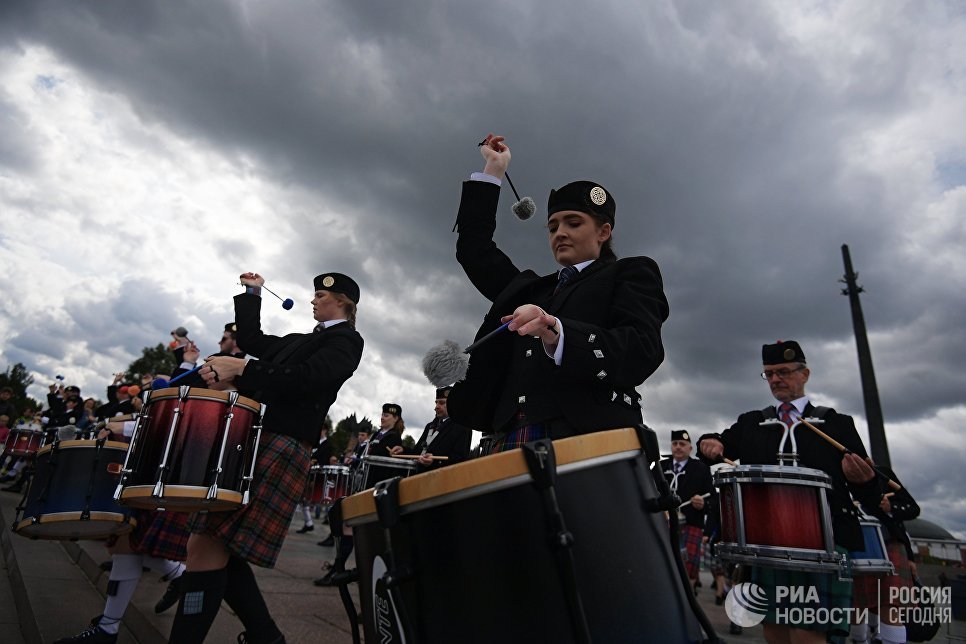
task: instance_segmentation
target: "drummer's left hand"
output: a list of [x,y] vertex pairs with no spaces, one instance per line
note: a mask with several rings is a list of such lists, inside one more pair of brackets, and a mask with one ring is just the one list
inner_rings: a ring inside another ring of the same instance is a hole
[[395,456],[404,452],[404,448],[401,446],[395,446],[391,448],[390,447],[389,452],[391,456]]
[[209,386],[219,382],[230,382],[244,371],[246,361],[242,359],[225,356],[215,356],[207,358],[204,366],[199,370],[199,374]]
[[541,307],[531,304],[524,304],[516,309],[513,314],[501,318],[502,323],[510,322],[508,330],[523,336],[527,335],[540,338],[546,346],[551,347],[556,345],[559,337],[557,318],[544,311]]
[[891,513],[891,504],[888,496],[883,496],[883,497],[880,503],[880,509],[887,513]]
[[102,440],[107,439],[111,437],[111,432],[105,427],[100,430],[97,435],[97,440]]
[[874,471],[863,458],[853,453],[849,453],[844,455],[842,462],[842,469],[846,478],[850,483],[857,484],[863,484],[868,482],[875,477]]
[[694,495],[691,499],[691,504],[695,509],[700,510],[704,508],[705,503],[705,499],[698,495]]
[[417,460],[419,464],[426,466],[431,465],[433,462],[432,453],[426,453],[419,456]]

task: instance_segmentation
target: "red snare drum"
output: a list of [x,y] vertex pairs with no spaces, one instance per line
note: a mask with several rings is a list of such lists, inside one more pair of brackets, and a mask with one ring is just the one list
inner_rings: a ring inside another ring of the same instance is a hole
[[721,539],[716,545],[716,551],[722,559],[773,568],[814,572],[840,572],[845,567],[845,556],[836,552],[832,532],[830,511],[826,495],[831,486],[831,478],[820,470],[789,466],[759,465],[742,465],[721,468],[714,475],[714,484],[720,489]]
[[203,510],[228,511],[247,504],[261,428],[262,406],[254,400],[240,396],[237,392],[225,392],[200,388],[179,387],[149,392],[131,439],[131,445],[115,498],[123,505],[145,509],[191,512]]
[[5,442],[4,454],[17,457],[34,456],[43,445],[44,441],[45,432],[29,428],[20,427],[11,429]]
[[351,482],[350,468],[346,466],[334,465],[321,466],[320,478],[322,482],[321,489],[317,486],[319,493],[319,499],[315,501],[315,495],[313,495],[313,503],[319,503],[325,508],[331,507],[334,502],[340,498],[347,496],[350,492]]
[[68,440],[55,442],[40,449],[37,454],[33,477],[21,504],[17,509],[14,530],[20,535],[36,539],[72,540],[77,539],[103,539],[130,532],[136,522],[130,518],[131,511],[116,504],[112,497],[127,449],[127,444],[111,441],[102,443],[94,440]]

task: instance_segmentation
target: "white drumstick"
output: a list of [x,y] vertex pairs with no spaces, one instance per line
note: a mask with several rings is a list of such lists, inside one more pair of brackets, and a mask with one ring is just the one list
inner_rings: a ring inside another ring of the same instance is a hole
[[[685,507],[686,506],[691,504],[691,500],[688,500],[678,506],[679,510]],[[703,499],[708,497],[712,494],[710,493],[706,493],[699,497]]]
[[[422,457],[419,455],[395,454],[397,455],[393,455],[393,458],[412,459],[418,459]],[[449,456],[438,456],[434,455],[431,456],[432,460],[448,460]]]

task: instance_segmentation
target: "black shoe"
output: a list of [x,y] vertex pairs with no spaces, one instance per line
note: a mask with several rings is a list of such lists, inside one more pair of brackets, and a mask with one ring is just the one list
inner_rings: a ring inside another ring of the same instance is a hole
[[299,534],[305,534],[305,533],[314,531],[314,525],[305,525],[300,529],[296,531]]
[[739,635],[743,633],[743,628],[740,626],[732,622],[729,628],[729,633],[733,635]]
[[332,582],[336,574],[335,568],[331,568],[323,577],[318,579],[314,580],[313,585],[321,587],[326,587],[336,585]]
[[154,610],[156,614],[160,614],[177,604],[180,598],[180,576],[170,581],[165,592],[159,601],[155,605]]
[[2,488],[3,491],[8,491],[18,493],[22,492],[22,484],[15,484],[13,485]]
[[98,614],[92,621],[88,629],[75,636],[57,640],[52,644],[115,644],[117,641],[117,634],[110,634],[100,628],[98,624],[102,616]]
[[330,534],[327,538],[317,543],[317,545],[325,547],[334,547],[334,537]]
[[715,605],[719,605],[719,606],[723,604],[725,599],[723,596],[715,596]]
[[113,566],[113,559],[108,560],[104,561],[99,564],[99,568],[103,571],[111,571]]

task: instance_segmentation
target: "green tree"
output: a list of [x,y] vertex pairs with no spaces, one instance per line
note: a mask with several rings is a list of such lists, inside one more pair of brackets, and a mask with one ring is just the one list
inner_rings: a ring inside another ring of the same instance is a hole
[[125,379],[139,382],[141,376],[145,374],[163,374],[170,375],[177,366],[173,353],[160,343],[153,347],[146,347],[142,349],[142,356],[131,363],[125,373]]
[[[8,367],[4,373],[0,374],[0,387],[10,387],[12,391],[11,401],[17,410],[18,416],[43,408],[41,403],[27,395],[27,388],[34,383],[34,379],[22,363],[18,363]],[[9,420],[11,427],[15,423],[16,417]]]
[[338,422],[335,427],[335,431],[331,433],[329,439],[332,443],[332,453],[337,455],[344,452],[350,436],[358,434],[359,431],[371,432],[372,427],[372,423],[368,418],[364,417],[359,421],[354,412]]

